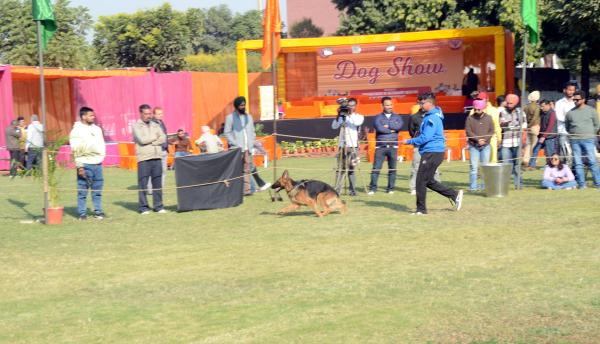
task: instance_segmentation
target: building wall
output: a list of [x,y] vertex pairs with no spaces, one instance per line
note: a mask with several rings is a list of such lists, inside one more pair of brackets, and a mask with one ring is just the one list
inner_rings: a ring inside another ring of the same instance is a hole
[[324,33],[324,36],[330,36],[338,29],[340,20],[339,18],[340,12],[335,7],[333,3],[329,0],[287,0],[287,17],[286,24],[289,30],[293,24],[305,18],[311,18],[315,25],[323,29]]

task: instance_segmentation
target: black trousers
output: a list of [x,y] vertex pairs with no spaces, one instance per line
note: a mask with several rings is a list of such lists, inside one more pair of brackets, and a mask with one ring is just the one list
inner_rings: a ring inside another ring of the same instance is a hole
[[417,175],[416,186],[416,198],[417,212],[427,213],[426,202],[426,198],[427,188],[428,188],[450,199],[455,200],[458,194],[458,192],[436,181],[434,177],[437,169],[444,159],[444,152],[434,153],[422,153]]
[[152,191],[154,211],[159,211],[163,209],[162,193],[162,176],[163,172],[161,159],[152,159],[138,162],[138,179],[139,199],[139,213],[151,210],[150,209],[147,199],[148,187],[148,180],[151,179],[153,191]]
[[10,176],[16,176],[18,168],[23,166],[22,163],[22,159],[23,159],[21,150],[18,149],[14,150],[10,149],[12,150],[9,150],[10,156]]

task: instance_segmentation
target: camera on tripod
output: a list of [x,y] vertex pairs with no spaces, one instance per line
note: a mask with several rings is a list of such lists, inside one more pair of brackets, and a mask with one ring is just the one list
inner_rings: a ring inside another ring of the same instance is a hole
[[340,118],[343,120],[345,120],[347,116],[351,115],[351,110],[349,106],[349,100],[346,98],[338,98],[336,102],[339,104],[338,113],[338,118]]

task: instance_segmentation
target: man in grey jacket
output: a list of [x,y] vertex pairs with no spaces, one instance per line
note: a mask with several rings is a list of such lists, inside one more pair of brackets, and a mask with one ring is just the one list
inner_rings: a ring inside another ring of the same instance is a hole
[[149,179],[152,179],[153,193],[152,191],[154,211],[160,213],[167,213],[163,207],[162,196],[162,176],[163,172],[161,159],[162,155],[162,147],[166,140],[166,136],[159,124],[151,120],[152,118],[152,111],[150,105],[144,104],[139,107],[140,119],[133,124],[133,135],[136,146],[136,150],[138,166],[139,210],[140,214],[145,215],[150,214],[150,208],[147,201],[147,188]]
[[18,120],[12,120],[10,125],[5,129],[5,133],[6,147],[10,154],[10,177],[13,178],[16,176],[18,167],[21,163],[22,160],[20,146],[21,130],[18,126]]
[[251,195],[250,178],[250,172],[252,169],[252,151],[255,140],[255,130],[252,116],[246,113],[246,101],[245,97],[241,96],[234,99],[234,112],[226,117],[225,123],[224,134],[226,135],[230,149],[241,149],[243,154],[244,172],[244,195]]

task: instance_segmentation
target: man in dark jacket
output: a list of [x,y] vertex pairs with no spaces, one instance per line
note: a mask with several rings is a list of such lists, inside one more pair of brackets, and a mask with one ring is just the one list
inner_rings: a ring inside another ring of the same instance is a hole
[[550,100],[543,99],[540,103],[540,130],[537,143],[533,149],[532,157],[529,162],[529,167],[535,168],[537,160],[536,158],[541,148],[543,148],[547,162],[552,155],[558,151],[558,124],[555,111],[552,109]]
[[431,92],[423,96],[422,107],[426,112],[420,128],[420,133],[418,137],[404,141],[403,144],[411,144],[419,147],[419,151],[421,155],[421,159],[417,176],[417,183],[416,187],[417,197],[416,204],[418,209],[412,214],[419,215],[427,214],[426,203],[426,192],[428,188],[448,198],[458,212],[461,208],[462,204],[463,190],[456,191],[434,180],[435,171],[444,159],[445,145],[445,141],[443,123],[443,114],[440,108],[435,105],[435,97]]
[[18,166],[21,165],[22,158],[21,153],[20,146],[21,130],[18,126],[17,120],[13,120],[9,126],[5,130],[5,135],[6,147],[10,154],[10,177],[13,178],[16,176]]
[[388,194],[393,194],[395,185],[396,173],[396,168],[398,152],[398,132],[401,130],[403,123],[402,117],[392,112],[393,106],[391,97],[383,97],[382,102],[383,112],[375,117],[374,122],[374,126],[376,133],[376,147],[373,168],[371,175],[371,180],[368,194],[372,195],[376,192],[379,173],[385,159],[387,159],[388,163],[388,182],[386,190]]

